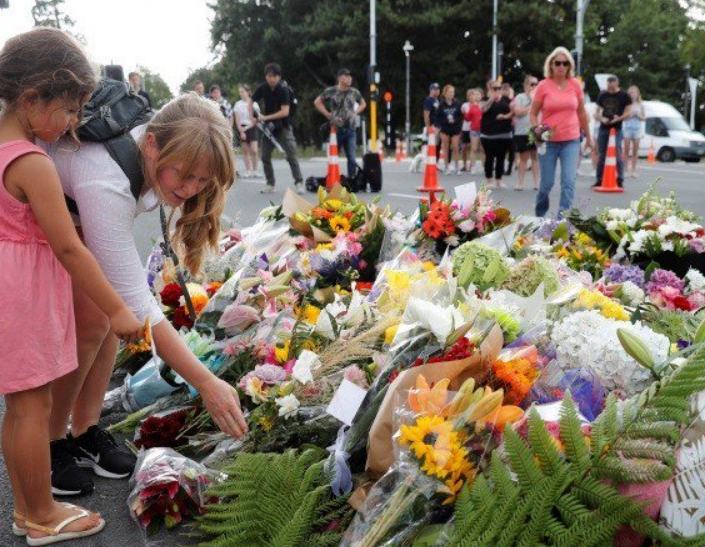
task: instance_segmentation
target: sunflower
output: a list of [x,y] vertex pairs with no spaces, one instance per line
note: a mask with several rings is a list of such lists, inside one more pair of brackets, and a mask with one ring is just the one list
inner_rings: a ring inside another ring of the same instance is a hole
[[310,324],[315,325],[321,312],[321,309],[315,306],[309,304],[304,309],[301,314],[301,318]]
[[283,347],[275,346],[274,350],[277,363],[282,364],[286,363],[289,359],[289,355],[291,340],[289,339],[284,343]]
[[459,444],[458,433],[454,431],[451,423],[439,416],[422,416],[411,426],[401,425],[400,444],[409,446],[419,460],[425,458],[429,468],[433,475],[437,469],[444,466],[451,456],[451,450]]
[[330,219],[329,224],[332,230],[337,233],[350,231],[351,225],[349,221],[344,216],[337,215]]

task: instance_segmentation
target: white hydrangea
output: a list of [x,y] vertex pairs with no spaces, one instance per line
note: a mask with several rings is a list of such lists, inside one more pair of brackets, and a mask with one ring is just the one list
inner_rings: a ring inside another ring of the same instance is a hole
[[692,291],[697,291],[705,289],[705,277],[697,270],[691,268],[685,276],[688,282],[689,286]]
[[551,337],[556,346],[558,364],[563,370],[584,368],[591,370],[599,376],[605,388],[611,391],[618,390],[629,396],[639,393],[648,387],[653,380],[649,371],[640,365],[625,352],[617,336],[617,328],[626,328],[641,338],[650,349],[657,364],[663,362],[668,355],[670,344],[668,338],[655,332],[640,322],[633,324],[604,317],[597,311],[591,310],[574,313],[562,319],[554,326]]
[[622,284],[621,289],[620,300],[624,305],[631,306],[636,306],[644,302],[645,298],[645,292],[637,285],[630,281],[627,281]]

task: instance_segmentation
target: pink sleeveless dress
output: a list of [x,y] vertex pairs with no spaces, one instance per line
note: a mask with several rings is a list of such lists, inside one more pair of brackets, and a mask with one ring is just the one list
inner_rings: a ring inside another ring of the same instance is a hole
[[41,148],[27,141],[12,141],[0,144],[0,394],[16,393],[41,386],[76,369],[77,365],[75,323],[71,283],[70,277],[53,253],[29,205],[18,200],[7,191],[4,181],[4,172],[11,162],[24,155],[35,153],[46,155]]

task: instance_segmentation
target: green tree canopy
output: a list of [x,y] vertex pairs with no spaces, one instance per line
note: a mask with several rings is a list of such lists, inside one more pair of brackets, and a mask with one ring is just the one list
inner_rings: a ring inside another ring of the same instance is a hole
[[172,99],[173,95],[168,85],[159,74],[153,72],[147,68],[139,66],[138,71],[142,77],[142,83],[144,88],[150,96],[153,108],[158,109],[165,105],[168,101]]

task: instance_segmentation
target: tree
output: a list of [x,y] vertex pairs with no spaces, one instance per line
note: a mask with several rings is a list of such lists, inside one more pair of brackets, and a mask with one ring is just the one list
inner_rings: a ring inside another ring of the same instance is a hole
[[165,105],[168,101],[172,99],[173,95],[168,85],[159,74],[155,73],[144,67],[138,67],[138,71],[141,75],[144,88],[150,96],[153,108],[158,109]]
[[61,29],[67,31],[84,44],[86,44],[85,37],[79,33],[75,33],[73,30],[75,22],[70,16],[63,11],[64,0],[35,0],[35,4],[31,11],[35,26],[46,26]]
[[705,23],[702,23],[689,29],[687,33],[683,46],[683,62],[691,65],[691,76],[700,80],[700,84],[697,95],[696,116],[696,128],[705,129]]
[[194,83],[198,80],[203,82],[206,89],[215,81],[214,69],[206,67],[201,67],[191,72],[185,81],[180,85],[180,92],[185,93],[193,90]]

